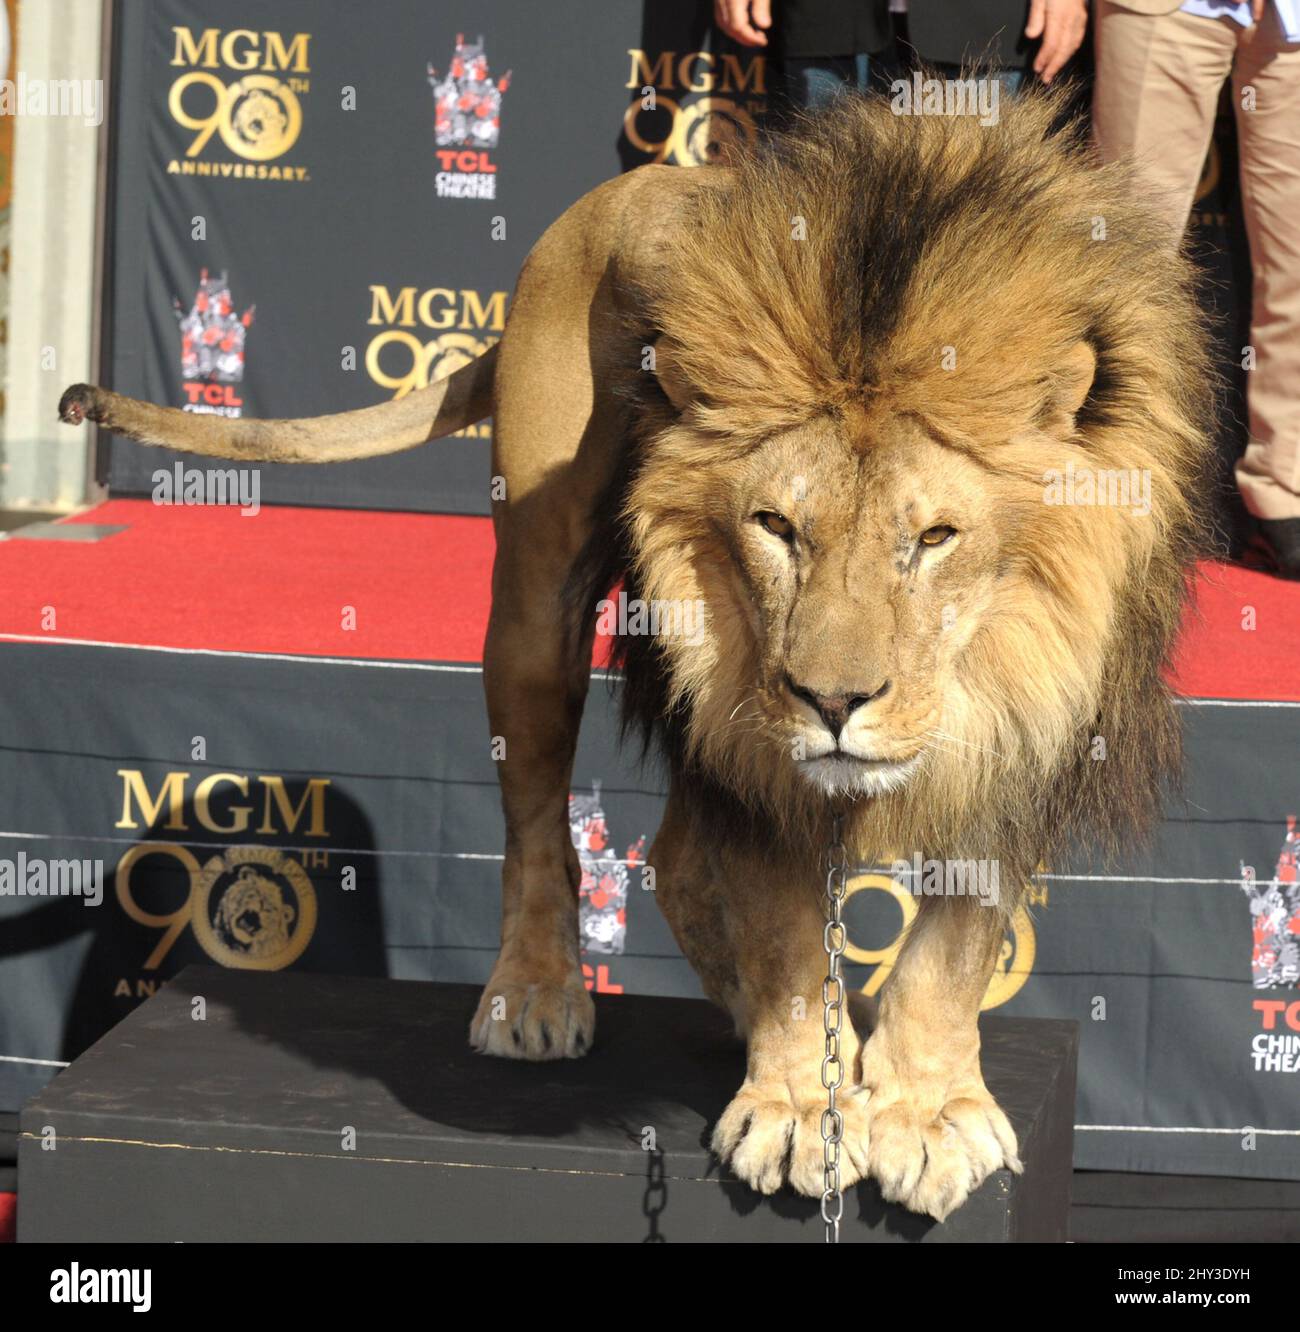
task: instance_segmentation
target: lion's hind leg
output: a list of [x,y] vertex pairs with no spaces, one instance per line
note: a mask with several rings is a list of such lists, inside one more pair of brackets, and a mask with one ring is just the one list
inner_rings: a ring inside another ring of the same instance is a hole
[[506,824],[501,950],[471,1025],[471,1042],[478,1051],[501,1056],[537,1060],[581,1056],[591,1047],[595,1012],[580,970],[578,928],[579,861],[570,836],[567,808],[572,762],[588,680],[592,637],[566,631],[560,593],[570,563],[543,524],[516,521],[500,526],[493,603],[485,651],[484,680]]
[[493,475],[505,484],[494,505],[497,547],[484,673],[492,736],[505,746],[497,764],[506,823],[501,950],[471,1026],[471,1041],[480,1051],[509,1057],[545,1059],[581,1056],[592,1044],[595,1011],[582,977],[578,936],[579,864],[568,832],[567,799],[578,729],[589,678],[594,621],[577,626],[563,594],[573,574],[598,571],[575,570],[625,447],[625,409],[609,388],[642,362],[644,350],[618,303],[647,279],[640,267],[659,253],[651,242],[668,228],[690,186],[683,174],[669,167],[648,167],[605,183],[576,204],[537,242],[521,274],[500,348],[495,378]]
[[567,626],[561,595],[572,554],[539,510],[526,517],[517,512],[499,528],[493,603],[484,657],[484,680],[506,825],[501,950],[471,1025],[471,1045],[490,1055],[536,1060],[582,1056],[591,1047],[594,1030],[594,1006],[583,981],[579,953],[579,861],[571,840],[567,806],[573,757],[589,676],[592,632],[575,632]]
[[[484,684],[506,828],[500,952],[471,1024],[471,1045],[490,1055],[535,1060],[579,1057],[592,1046],[595,1008],[584,984],[579,953],[579,862],[569,834],[568,805],[572,765],[589,678],[595,617],[583,618],[564,596],[622,446],[619,413],[597,389],[586,350],[587,319],[613,318],[589,290],[563,295],[579,281],[545,240],[522,277],[500,354],[494,432],[493,471],[506,483],[493,511],[497,542],[492,583],[492,606],[484,654]],[[566,320],[581,319],[582,345]]]

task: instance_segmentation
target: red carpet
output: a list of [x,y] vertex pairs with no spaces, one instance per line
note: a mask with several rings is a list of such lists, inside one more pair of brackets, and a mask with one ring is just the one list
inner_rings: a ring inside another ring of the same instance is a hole
[[[273,507],[245,519],[232,507],[158,507],[145,500],[111,500],[69,522],[125,525],[126,530],[97,543],[8,540],[0,543],[0,635],[233,651],[452,662],[478,662],[486,626],[493,538],[487,518]],[[1177,653],[1173,682],[1188,697],[1300,701],[1300,585],[1234,566],[1206,563],[1197,584],[1196,603]]]
[[[488,519],[268,506],[251,518],[220,506],[165,507],[143,500],[111,500],[69,522],[128,526],[126,530],[95,543],[10,540],[0,544],[0,633],[161,646],[370,658],[475,662],[481,660],[493,547]],[[41,625],[46,605],[55,610],[55,629]],[[344,628],[347,607],[354,607],[353,628]]]
[[1300,583],[1283,580],[1262,572],[1233,565],[1206,562],[1201,565],[1192,608],[1185,620],[1171,678],[1179,693],[1187,697],[1300,701]]

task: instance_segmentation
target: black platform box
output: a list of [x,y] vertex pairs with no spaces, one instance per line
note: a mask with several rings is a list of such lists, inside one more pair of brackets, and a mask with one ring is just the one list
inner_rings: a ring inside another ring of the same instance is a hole
[[[699,1001],[622,996],[598,997],[596,1048],[583,1060],[531,1065],[473,1055],[465,1041],[477,991],[467,986],[190,967],[110,1032],[23,1108],[19,1148],[19,1241],[391,1240],[574,1241],[819,1241],[823,1234],[815,1202],[786,1193],[765,1200],[719,1170],[706,1147],[710,1127],[742,1079],[745,1059],[724,1015]],[[847,1196],[842,1238],[847,1241],[1065,1240],[1069,1198],[1078,1027],[1070,1021],[988,1018],[982,1022],[986,1078],[1017,1129],[1025,1175],[998,1172],[943,1225],[885,1205],[869,1182]],[[651,1129],[657,1152],[642,1147]]]

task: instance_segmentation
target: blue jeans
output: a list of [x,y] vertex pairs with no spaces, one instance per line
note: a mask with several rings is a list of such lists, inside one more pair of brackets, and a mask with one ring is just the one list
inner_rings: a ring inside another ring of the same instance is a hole
[[[1023,85],[1026,77],[1026,70],[1017,68],[1003,68],[998,71],[997,76],[999,87],[999,95],[1013,95],[1019,91]],[[959,65],[939,63],[933,67],[939,76],[954,79],[961,77],[962,71]]]
[[787,58],[784,62],[788,96],[795,105],[805,108],[813,108],[826,105],[845,89],[867,90],[871,73],[871,60],[866,52],[854,55],[837,57],[809,57]]
[[[893,78],[910,78],[910,71],[900,68],[886,56],[871,57],[866,52],[848,56],[786,58],[784,64],[788,97],[796,106],[814,108],[826,105],[844,90],[867,91],[870,87],[887,93]],[[1003,69],[998,74],[999,94],[1013,95],[1021,88],[1025,75],[1021,69]],[[935,65],[933,71],[943,77],[957,78],[962,73],[959,66]]]

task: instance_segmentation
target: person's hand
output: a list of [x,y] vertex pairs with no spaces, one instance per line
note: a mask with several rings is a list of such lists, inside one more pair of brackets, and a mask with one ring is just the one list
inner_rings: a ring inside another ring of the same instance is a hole
[[714,0],[715,23],[729,37],[743,46],[766,46],[768,41],[765,30],[771,27],[771,0]]
[[[1031,39],[1043,38],[1033,65],[1034,71],[1044,84],[1049,84],[1082,43],[1087,27],[1087,0],[1031,0],[1029,16],[1024,35]],[[1253,0],[1262,7],[1264,0]]]
[[1251,11],[1252,9],[1252,18],[1255,23],[1259,23],[1262,19],[1264,15],[1267,0],[1252,0]]

